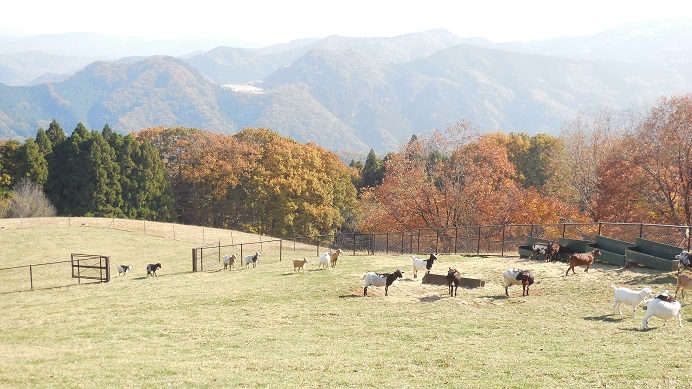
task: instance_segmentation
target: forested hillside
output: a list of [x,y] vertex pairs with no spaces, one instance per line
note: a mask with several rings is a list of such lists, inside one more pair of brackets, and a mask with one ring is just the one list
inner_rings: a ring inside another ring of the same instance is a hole
[[[365,155],[371,148],[382,154],[393,151],[415,134],[421,134],[469,119],[482,132],[525,132],[532,135],[543,133],[557,136],[562,125],[583,111],[653,104],[661,96],[688,92],[692,84],[692,56],[684,45],[687,30],[659,29],[636,34],[626,30],[605,36],[563,41],[581,55],[559,52],[548,42],[519,45],[501,45],[479,40],[462,40],[442,29],[390,38],[346,38],[337,36],[258,49],[222,47],[183,58],[161,56],[125,58],[117,61],[97,61],[63,80],[16,87],[0,84],[0,137],[22,140],[34,135],[38,127],[47,127],[52,119],[72,125],[82,122],[87,128],[98,128],[107,123],[115,133],[125,134],[156,126],[171,127],[182,126],[229,135],[246,128],[266,128],[302,143],[311,142],[342,155]],[[646,32],[647,45],[659,44],[652,52],[657,61],[644,60],[635,47]]]

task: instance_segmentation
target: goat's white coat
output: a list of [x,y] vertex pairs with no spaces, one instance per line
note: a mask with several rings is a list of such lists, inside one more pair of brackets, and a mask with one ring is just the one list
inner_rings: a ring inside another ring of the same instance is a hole
[[646,314],[643,320],[642,329],[648,329],[648,319],[653,316],[664,320],[664,326],[666,321],[677,316],[680,328],[682,326],[681,309],[681,305],[679,301],[668,302],[657,298],[653,299],[645,300],[642,304],[647,306]]
[[633,310],[632,314],[634,319],[636,316],[636,309],[644,300],[648,298],[650,299],[654,297],[650,288],[644,288],[638,291],[633,290],[628,288],[611,285],[614,290],[614,298],[613,313],[615,313],[617,308],[618,314],[622,315],[621,308],[622,304],[631,305]]
[[517,280],[517,277],[521,271],[520,269],[512,268],[508,268],[503,272],[504,284],[507,293],[507,288],[512,285],[522,285],[522,281],[521,280]]
[[330,253],[326,252],[319,257],[318,269],[324,267],[325,269],[329,269],[330,267],[331,258]]

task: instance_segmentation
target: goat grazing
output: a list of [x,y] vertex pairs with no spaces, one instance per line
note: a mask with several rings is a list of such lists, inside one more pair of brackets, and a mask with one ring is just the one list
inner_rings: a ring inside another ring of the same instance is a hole
[[682,298],[684,298],[684,291],[687,290],[692,290],[692,274],[678,274],[677,277],[677,284],[675,293],[674,298],[678,298],[677,297],[678,290],[682,290],[681,295]]
[[244,258],[245,267],[249,269],[250,264],[252,264],[253,268],[257,266],[256,265],[259,260],[260,256],[260,252],[256,252],[254,255],[246,255]]
[[295,272],[299,272],[304,269],[305,264],[309,263],[308,259],[306,258],[302,259],[304,260],[293,260],[294,273]]
[[678,267],[677,274],[680,274],[681,271],[686,268],[692,268],[692,256],[690,256],[689,252],[685,251],[684,251],[674,257],[679,261],[678,263]]
[[550,242],[545,252],[544,257],[545,262],[552,262],[553,260],[558,259],[558,255],[560,250],[560,247],[559,243],[555,242]]
[[574,275],[575,273],[574,267],[578,266],[586,266],[584,272],[588,272],[590,266],[593,262],[596,256],[600,256],[602,252],[598,248],[588,253],[571,254],[568,259],[569,259],[570,267],[566,270],[566,275],[568,275],[569,270],[572,270]]
[[618,287],[614,285],[610,285],[614,288],[614,298],[613,313],[615,313],[617,309],[618,314],[622,315],[621,308],[622,304],[631,305],[633,310],[633,318],[636,318],[636,309],[646,298],[653,298],[653,294],[650,288],[644,288],[638,291],[636,291],[623,287]]
[[367,296],[367,290],[369,286],[376,286],[380,287],[385,286],[385,296],[388,296],[388,287],[395,281],[399,278],[403,278],[403,272],[398,269],[394,272],[389,274],[380,274],[373,272],[369,272],[365,274],[362,278],[364,281],[364,296]]
[[146,266],[147,272],[147,278],[149,275],[156,276],[157,276],[157,270],[161,268],[161,264],[159,263],[155,263],[157,264],[147,264],[147,268]]
[[461,280],[461,276],[460,272],[455,269],[450,267],[448,273],[446,277],[449,289],[449,293],[450,297],[456,297],[457,293],[457,289],[459,284]]
[[422,259],[413,257],[413,270],[414,278],[417,278],[417,272],[420,270],[429,273],[434,265],[434,261],[438,259],[435,253],[431,253],[428,259]]
[[529,296],[529,288],[534,282],[534,277],[529,270],[522,270],[514,268],[507,268],[503,273],[506,296],[508,296],[508,287],[512,285],[522,285],[522,296]]
[[666,291],[653,299],[646,300],[642,303],[647,306],[646,313],[642,325],[642,329],[648,329],[648,319],[653,316],[664,320],[664,327],[667,321],[667,320],[672,318],[677,317],[679,323],[679,327],[682,327],[681,308],[680,302],[669,296],[668,291]]
[[122,264],[117,266],[117,269],[119,273],[119,277],[121,275],[125,275],[128,271],[132,270],[132,267],[127,265],[122,265]]
[[534,243],[532,246],[532,258],[533,258],[537,259],[539,254],[543,254],[545,259],[546,252],[548,245],[541,243]]
[[229,269],[227,270],[232,270],[233,267],[236,259],[236,255],[234,254],[230,256],[226,255],[225,255],[222,257],[224,266],[224,270]]

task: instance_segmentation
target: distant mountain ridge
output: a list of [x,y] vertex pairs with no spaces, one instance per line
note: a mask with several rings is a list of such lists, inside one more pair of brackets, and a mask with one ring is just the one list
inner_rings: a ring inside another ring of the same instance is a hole
[[[261,48],[236,48],[222,46],[187,56],[141,56],[94,62],[71,75],[60,75],[56,68],[77,63],[77,58],[34,53],[35,62],[19,54],[0,54],[0,78],[17,70],[12,63],[44,70],[45,81],[18,86],[0,85],[0,138],[34,137],[36,130],[55,119],[67,130],[81,121],[87,128],[100,129],[107,123],[113,130],[124,133],[154,126],[186,126],[230,134],[246,127],[266,127],[302,142],[313,142],[332,151],[366,153],[371,147],[379,152],[392,151],[416,134],[468,119],[482,131],[519,131],[557,134],[561,125],[580,110],[604,107],[621,107],[651,102],[662,95],[690,92],[692,78],[692,24],[680,22],[636,28],[629,26],[588,37],[559,39],[538,42],[497,44],[480,39],[461,39],[442,29],[388,38],[348,38],[333,36],[319,40],[309,39]],[[650,56],[641,53],[641,47],[648,48]]]

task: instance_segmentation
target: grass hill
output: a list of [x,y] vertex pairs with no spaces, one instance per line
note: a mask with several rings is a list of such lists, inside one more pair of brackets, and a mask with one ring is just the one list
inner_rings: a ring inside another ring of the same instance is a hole
[[[485,288],[459,290],[458,298],[449,298],[446,286],[424,285],[410,276],[410,256],[387,255],[343,256],[334,270],[318,270],[312,260],[305,273],[295,274],[288,261],[268,261],[248,270],[189,272],[190,243],[134,231],[83,226],[79,219],[71,228],[5,227],[0,233],[2,267],[36,257],[52,257],[78,248],[130,259],[137,267],[132,273],[105,283],[5,294],[0,301],[0,352],[3,356],[0,387],[90,386],[157,387],[328,387],[549,387],[553,388],[634,387],[685,387],[692,379],[685,363],[676,362],[686,351],[685,339],[691,324],[687,303],[684,308],[684,328],[652,318],[649,331],[640,330],[643,313],[639,309],[635,320],[627,309],[622,316],[612,314],[612,283],[638,289],[647,285],[657,292],[670,288],[675,275],[643,269],[620,269],[598,264],[588,272],[564,277],[565,264],[505,258],[441,256],[432,273],[443,274],[449,266],[459,269],[464,277],[485,279]],[[527,298],[515,286],[510,288],[510,297],[505,297],[500,272],[510,266],[532,269],[537,280]],[[381,288],[370,287],[370,297],[362,297],[362,275],[367,271],[387,272],[398,268],[403,269],[405,278],[392,285],[386,298]],[[163,263],[159,277],[145,277],[141,264],[155,260]]]

